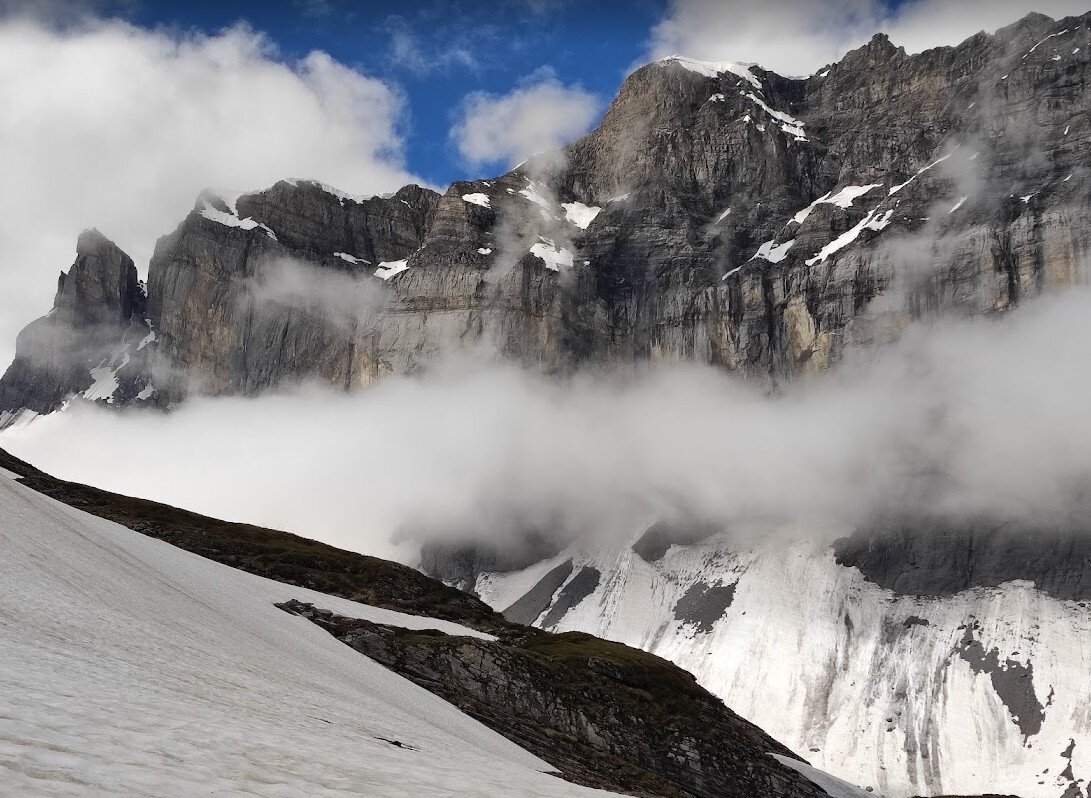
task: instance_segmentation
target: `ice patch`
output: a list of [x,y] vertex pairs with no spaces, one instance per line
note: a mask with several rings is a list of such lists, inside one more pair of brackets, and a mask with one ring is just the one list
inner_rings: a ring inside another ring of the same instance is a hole
[[626,201],[630,195],[628,192],[623,194],[615,196],[607,200],[607,204],[618,202]]
[[562,203],[561,207],[565,209],[565,214],[568,221],[581,229],[586,229],[602,210],[601,207],[593,206],[588,206],[580,202],[571,202],[569,203]]
[[969,197],[963,196],[956,203],[948,212],[948,216],[961,208],[968,198]]
[[1031,54],[1040,46],[1050,39],[1056,37],[1069,33],[1068,28],[1057,33],[1050,34],[1031,48],[1022,58],[1025,59]]
[[92,385],[82,393],[83,397],[92,401],[104,400],[112,404],[113,396],[119,385],[115,370],[108,365],[101,365],[90,370],[90,375],[94,381]]
[[897,193],[914,181],[918,177],[940,163],[948,159],[952,154],[948,153],[927,165],[919,170],[911,177],[903,183],[892,187],[889,191],[889,195],[891,196]]
[[1029,203],[1031,199],[1035,196],[1036,192],[1028,195],[1021,196],[1020,199],[1024,204]]
[[136,399],[139,400],[145,400],[149,399],[153,395],[155,390],[152,384],[150,383],[146,386],[137,394]]
[[407,260],[401,260],[392,262],[381,262],[375,271],[374,276],[384,280],[388,280],[408,269],[408,264]]
[[721,102],[725,100],[725,95],[721,93],[716,93],[709,97],[709,102]]
[[519,191],[519,194],[528,200],[540,206],[542,214],[547,220],[556,220],[557,218],[552,212],[554,205],[536,189],[534,183],[530,182],[526,188]]
[[574,262],[572,253],[565,248],[556,246],[552,240],[540,237],[540,241],[532,246],[529,251],[545,263],[546,268],[558,272],[563,268],[571,268]]
[[728,217],[732,212],[732,210],[729,206],[724,212],[720,214],[715,223],[719,223]]
[[483,207],[490,208],[490,198],[486,194],[478,192],[479,193],[473,193],[465,194],[461,197],[463,201]]
[[761,258],[770,263],[778,263],[784,260],[788,252],[796,242],[795,238],[778,245],[775,244],[775,240],[770,240],[761,244],[758,250],[750,260]]
[[370,265],[369,261],[357,257],[343,252],[335,252],[334,256],[352,264],[361,264]]
[[137,351],[141,350],[146,346],[156,341],[156,333],[153,331],[149,331],[147,335],[138,343]]
[[[329,185],[313,179],[300,179],[291,179],[284,181],[294,186],[307,185],[316,187],[329,194],[338,198],[342,207],[346,201],[348,201],[359,204],[375,198],[380,195],[358,195],[348,193]],[[391,199],[395,195],[391,194],[381,195],[384,199]]]
[[854,242],[865,229],[881,230],[889,224],[894,210],[887,211],[885,215],[876,220],[876,210],[872,210],[856,225],[826,245],[813,257],[806,261],[807,266],[812,266],[824,261],[837,252]]
[[492,248],[482,247],[477,250],[478,254],[485,255],[489,255],[493,252]]
[[747,81],[759,90],[762,88],[759,80],[750,72],[750,68],[753,64],[725,61],[717,62],[701,61],[676,54],[660,60],[659,64],[675,63],[687,70],[707,77],[714,78],[726,73],[730,73]]
[[277,240],[275,233],[267,226],[249,217],[243,218],[221,211],[213,207],[206,201],[200,214],[205,218],[226,226],[239,228],[245,230],[250,230],[261,227],[271,239]]
[[803,123],[786,113],[774,110],[761,98],[751,92],[739,92],[756,104],[769,115],[780,122],[782,131],[794,137],[798,141],[807,141]]
[[863,186],[848,186],[842,189],[836,194],[829,192],[816,200],[793,216],[791,221],[801,225],[819,204],[832,204],[843,209],[850,208],[856,199],[876,188],[880,188],[882,184],[870,184]]

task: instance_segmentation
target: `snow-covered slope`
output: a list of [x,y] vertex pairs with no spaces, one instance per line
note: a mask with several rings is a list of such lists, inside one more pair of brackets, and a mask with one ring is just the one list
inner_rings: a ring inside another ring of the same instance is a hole
[[382,610],[266,580],[218,564],[57,503],[2,475],[0,482],[0,796],[413,796],[605,796],[546,774],[550,766],[430,694],[343,645],[314,624],[276,609],[272,603],[296,597],[350,616],[411,627],[437,628],[452,634],[481,635],[454,624]]
[[557,631],[580,630],[652,651],[693,672],[703,686],[823,770],[892,798],[912,795],[1009,793],[1028,798],[1084,797],[1091,772],[1091,615],[1086,603],[1055,600],[1026,583],[1012,582],[995,589],[974,589],[943,600],[900,596],[865,581],[856,569],[839,566],[828,549],[812,543],[787,544],[779,538],[742,547],[720,540],[671,548],[647,561],[627,545],[591,553],[570,551],[515,574],[483,574],[476,587],[492,605],[506,609],[541,583],[537,600],[520,605],[528,620]]

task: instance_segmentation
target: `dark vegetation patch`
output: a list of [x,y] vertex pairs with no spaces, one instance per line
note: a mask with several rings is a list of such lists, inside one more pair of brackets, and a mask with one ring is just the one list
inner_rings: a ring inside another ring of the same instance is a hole
[[548,762],[567,779],[584,785],[633,795],[666,798],[821,798],[825,792],[767,754],[795,755],[725,707],[722,702],[700,687],[691,674],[652,654],[582,633],[551,634],[527,627],[525,634],[492,641],[450,636],[434,631],[411,631],[343,617],[308,604],[292,601],[277,606],[286,611],[308,618],[351,647],[458,706],[463,711]]

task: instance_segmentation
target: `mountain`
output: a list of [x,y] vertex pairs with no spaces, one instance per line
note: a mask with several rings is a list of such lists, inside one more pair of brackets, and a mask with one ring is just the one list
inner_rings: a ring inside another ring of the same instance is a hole
[[225,522],[51,478],[0,451],[0,571],[6,588],[0,601],[0,691],[5,743],[0,758],[3,791],[21,795],[219,794],[378,795],[607,795],[599,789],[668,798],[763,795],[787,798],[857,798],[867,794],[817,771],[699,687],[691,676],[657,657],[583,634],[553,635],[507,622],[480,602],[403,566],[354,554],[280,532]]
[[[149,267],[145,316],[120,313],[122,330],[100,347],[72,346],[84,323],[55,311],[51,328],[74,331],[37,342],[38,321],[21,337],[18,358],[0,383],[0,413],[47,412],[71,393],[119,405],[138,400],[168,407],[189,393],[252,394],[284,383],[315,378],[349,388],[423,367],[450,349],[482,344],[509,358],[551,371],[607,362],[694,360],[770,380],[829,365],[850,348],[895,331],[908,319],[947,310],[994,312],[1082,278],[1091,241],[1088,195],[1088,16],[1059,21],[1033,14],[1002,31],[910,57],[882,35],[807,79],[788,79],[757,67],[669,58],[640,68],[627,79],[598,129],[560,152],[541,156],[496,179],[456,183],[442,195],[410,185],[390,197],[351,197],[321,184],[295,180],[234,199],[204,196],[176,230],[159,241]],[[86,256],[83,241],[72,273],[112,284],[118,264]],[[139,389],[106,390],[138,348],[144,358]],[[145,318],[156,339],[143,349]],[[93,305],[104,297],[74,295]]]
[[[125,407],[140,403],[168,409],[192,394],[247,395],[314,378],[346,390],[424,368],[452,350],[477,346],[550,374],[617,363],[695,361],[771,385],[838,363],[850,350],[895,338],[907,324],[951,314],[1000,314],[1036,296],[1085,281],[1091,257],[1091,14],[1057,21],[1035,14],[993,34],[911,56],[882,35],[806,79],[786,78],[758,67],[671,57],[630,74],[597,130],[562,151],[540,156],[495,179],[455,183],[442,195],[410,185],[391,197],[353,197],[317,183],[293,179],[239,198],[204,195],[175,231],[158,241],[145,291],[66,292],[68,285],[130,285],[124,257],[92,257],[108,244],[83,238],[52,313],[20,335],[17,359],[0,382],[0,428],[79,398]],[[841,531],[834,546],[757,536],[690,519],[667,519],[609,548],[531,546],[526,556],[466,545],[424,547],[425,571],[474,593],[514,621],[560,632],[587,632],[659,654],[693,672],[702,686],[826,770],[891,797],[1007,791],[1028,798],[1086,798],[1091,771],[1091,612],[1091,540],[1079,518],[1030,524],[1003,517],[947,517],[917,506]],[[385,661],[419,663],[420,651],[353,628],[352,622],[292,606]],[[409,677],[434,682],[452,670],[436,660]],[[71,315],[72,302],[110,312]],[[103,335],[84,336],[87,317]]]

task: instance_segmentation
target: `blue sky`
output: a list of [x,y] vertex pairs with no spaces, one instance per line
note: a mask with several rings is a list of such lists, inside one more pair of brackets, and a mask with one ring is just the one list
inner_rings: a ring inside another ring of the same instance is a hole
[[481,91],[499,95],[511,91],[523,78],[547,66],[562,85],[579,85],[606,103],[616,92],[628,69],[643,57],[650,29],[665,11],[662,0],[598,0],[594,3],[559,0],[472,0],[468,2],[433,0],[354,2],[343,0],[274,3],[240,0],[233,2],[196,1],[174,4],[138,1],[119,15],[143,26],[167,25],[213,32],[242,20],[269,36],[287,59],[298,57],[317,49],[362,72],[399,87],[406,95],[409,115],[404,133],[407,164],[412,172],[437,185],[481,175],[483,167],[466,163],[449,137],[453,113],[465,95]]

